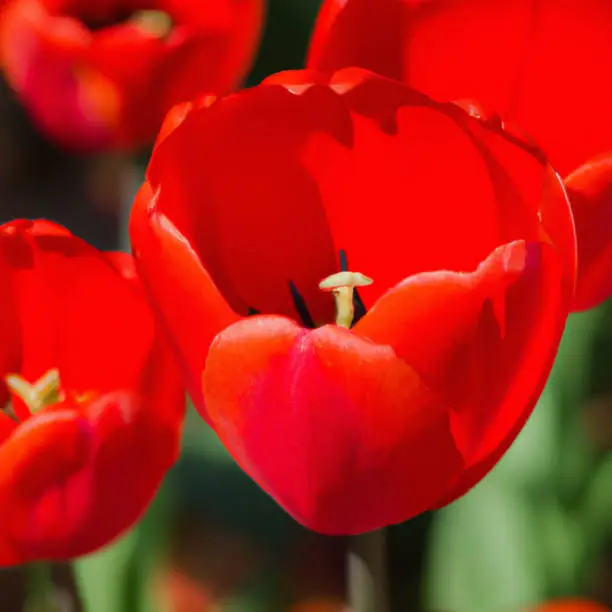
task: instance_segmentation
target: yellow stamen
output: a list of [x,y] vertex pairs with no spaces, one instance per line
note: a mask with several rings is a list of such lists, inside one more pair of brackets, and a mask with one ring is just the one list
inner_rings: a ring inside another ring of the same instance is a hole
[[21,376],[16,374],[10,374],[5,377],[5,381],[10,391],[21,399],[32,413],[35,413],[46,407],[64,400],[64,395],[60,388],[61,386],[59,372],[57,369],[50,370],[34,383],[29,382]]
[[164,40],[168,38],[173,30],[174,24],[172,19],[165,11],[149,10],[143,10],[134,14],[130,21],[134,25],[149,34],[157,38]]
[[319,284],[319,288],[323,291],[330,292],[334,297],[336,304],[336,324],[346,328],[350,328],[353,322],[355,314],[354,309],[354,291],[356,287],[366,286],[372,284],[373,280],[358,272],[343,271],[332,275],[322,280]]

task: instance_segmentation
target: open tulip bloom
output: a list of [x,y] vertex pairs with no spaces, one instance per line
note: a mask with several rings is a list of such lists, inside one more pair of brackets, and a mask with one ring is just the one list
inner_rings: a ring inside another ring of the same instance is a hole
[[332,74],[304,71],[276,74],[259,86],[225,98],[207,97],[176,107],[165,121],[132,212],[130,232],[139,275],[181,361],[195,405],[242,468],[304,526],[329,534],[356,534],[403,521],[456,499],[478,482],[499,460],[526,422],[549,374],[573,296],[576,261],[573,221],[562,182],[537,148],[513,132],[470,116],[457,105],[438,103],[408,87],[358,68]]
[[612,295],[612,99],[612,80],[608,77],[612,60],[612,3],[605,0],[540,0],[536,2],[517,0],[323,0],[310,46],[308,66],[314,69],[334,70],[357,65],[399,80],[440,101],[476,100],[466,106],[481,117],[516,125],[535,140],[564,179],[574,214],[578,244],[578,279],[572,310],[591,309]]
[[153,141],[166,113],[175,103],[192,98],[204,89],[225,93],[237,86],[248,71],[257,49],[264,13],[264,0],[7,0],[0,21],[0,58],[6,77],[40,129],[52,139],[65,147],[90,150],[111,148],[128,149],[149,144]]
[[181,426],[184,413],[184,396],[173,358],[156,331],[156,325],[139,286],[130,255],[100,253],[61,227],[45,221],[23,221],[0,225],[0,266],[5,290],[0,321],[2,333],[0,402],[4,408],[0,413],[0,505],[3,517],[0,532],[0,567],[38,560],[59,560],[84,555],[107,544],[135,523],[152,499],[164,475],[178,456]]

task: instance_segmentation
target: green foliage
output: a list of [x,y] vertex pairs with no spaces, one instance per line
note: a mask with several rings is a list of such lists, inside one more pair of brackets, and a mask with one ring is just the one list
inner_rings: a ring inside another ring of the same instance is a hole
[[425,599],[428,608],[452,610],[456,612],[491,612],[522,609],[527,605],[555,597],[583,593],[597,557],[612,528],[612,457],[596,452],[588,442],[582,424],[582,408],[594,391],[605,386],[603,381],[594,379],[593,372],[599,372],[609,386],[610,376],[601,362],[610,367],[610,360],[603,360],[596,350],[611,327],[603,308],[594,312],[571,316],[550,380],[531,418],[513,446],[495,469],[465,497],[438,513],[433,524],[427,570]]

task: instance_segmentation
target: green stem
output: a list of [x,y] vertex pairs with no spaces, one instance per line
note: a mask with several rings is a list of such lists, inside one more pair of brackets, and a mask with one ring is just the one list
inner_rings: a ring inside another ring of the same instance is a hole
[[386,537],[384,529],[349,537],[347,564],[348,601],[351,612],[388,612],[388,604],[386,556]]
[[52,575],[51,567],[48,563],[39,562],[27,565],[28,605],[24,609],[28,612],[45,612],[53,610],[55,591],[55,587]]

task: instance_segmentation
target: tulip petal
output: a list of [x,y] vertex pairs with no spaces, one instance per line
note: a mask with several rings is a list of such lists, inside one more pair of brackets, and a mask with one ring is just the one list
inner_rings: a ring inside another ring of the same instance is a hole
[[564,324],[567,302],[562,291],[562,267],[553,249],[546,245],[517,242],[498,248],[472,275],[441,272],[418,275],[408,279],[386,294],[354,328],[354,332],[367,337],[378,344],[388,345],[420,374],[429,387],[446,400],[451,412],[451,426],[456,443],[469,469],[478,464],[484,463],[501,448],[505,451],[530,414],[550,370]]
[[265,316],[246,319],[223,331],[212,345],[203,379],[204,394],[217,434],[242,467],[291,514],[311,529],[330,534],[358,533],[401,521],[427,510],[460,469],[461,461],[449,430],[448,415],[437,398],[406,363],[398,359],[390,347],[378,346],[336,326],[326,326],[310,332],[282,317]]
[[[11,269],[6,261],[3,250],[4,237],[0,231],[0,274],[3,280],[4,290],[4,295],[0,305],[0,336],[3,340],[0,349],[0,376],[4,376],[9,373],[18,372],[20,368],[22,354],[21,339],[21,322],[18,315],[15,299],[14,283]],[[0,409],[4,407],[11,397],[2,377],[0,381]]]
[[[133,207],[130,222],[130,234],[140,276],[146,290],[153,299],[154,306],[180,355],[182,365],[188,374],[191,395],[198,408],[202,408],[201,394],[199,382],[210,344],[218,332],[238,319],[216,288],[212,280],[201,264],[187,240],[164,214],[158,210],[159,200],[165,198],[161,193],[153,194],[150,185],[145,181],[138,193]],[[141,252],[146,252],[146,257],[140,257]]]
[[501,0],[493,2],[473,0],[324,0],[311,41],[308,67],[332,70],[352,66],[371,68],[382,75],[398,79],[440,101],[475,98],[504,118],[519,125],[539,143],[559,173],[566,175],[586,160],[608,149],[612,132],[612,89],[602,75],[607,73],[612,57],[612,45],[609,34],[612,17],[612,5],[600,0],[577,1],[573,0]]
[[294,95],[281,86],[271,85],[244,92],[239,96],[228,98],[190,115],[155,151],[147,174],[152,187],[163,184],[163,193],[157,207],[187,238],[216,284],[234,310],[244,316],[251,310],[298,317],[289,286],[292,281],[303,297],[314,320],[321,323],[333,320],[333,302],[318,290],[319,279],[338,271],[338,254],[334,247],[316,184],[301,164],[300,151],[314,132],[324,130],[343,142],[350,142],[352,127],[349,113],[341,99],[326,87],[312,87],[302,95]]
[[[147,361],[154,334],[154,321],[142,299],[108,261],[106,256],[76,237],[47,227],[26,222],[17,222],[3,227],[0,246],[11,269],[15,285],[17,308],[21,319],[22,347],[23,356],[20,372],[27,380],[35,381],[51,368],[59,368],[64,385],[77,391],[97,390],[106,391],[122,387],[139,387],[141,373]],[[128,345],[130,350],[125,352],[121,347]]]
[[[63,544],[63,555],[82,555],[107,544],[133,525],[144,512],[154,497],[167,471],[177,458],[180,442],[180,428],[177,423],[159,417],[166,411],[163,397],[157,397],[153,389],[149,396],[125,392],[116,392],[102,396],[85,407],[83,412],[96,436],[96,444],[87,468],[66,481],[62,495],[67,498],[88,500],[83,512],[87,521],[73,525]],[[54,514],[57,518],[61,517],[60,507],[56,505]],[[53,502],[58,503],[61,499],[56,498]]]
[[566,177],[565,182],[574,215],[578,245],[578,277],[573,306],[574,311],[586,310],[600,304],[612,295],[612,152],[598,156],[586,163]]
[[[433,107],[409,106],[398,111],[398,135],[382,133],[377,125],[359,115],[353,115],[354,145],[348,149],[325,135],[314,135],[304,153],[304,163],[314,177],[319,188],[337,249],[346,251],[350,268],[374,279],[374,284],[360,294],[368,307],[387,289],[406,277],[420,272],[439,269],[472,270],[500,243],[500,228],[494,191],[482,157],[469,138],[450,116]],[[434,235],[422,233],[423,226],[435,228]],[[368,214],[374,208],[377,214]],[[410,248],[397,248],[407,244]]]
[[359,66],[400,81],[404,73],[402,46],[406,15],[406,0],[384,0],[380,2],[373,0],[329,0],[323,3],[310,44],[307,60],[307,66],[323,70],[334,70],[348,66]]
[[[3,521],[10,542],[30,553],[38,546],[47,546],[50,539],[61,538],[61,533],[49,533],[47,522],[50,517],[41,512],[39,504],[49,490],[64,486],[66,479],[80,470],[87,464],[94,438],[88,423],[72,410],[64,409],[37,415],[21,426],[0,448],[0,497],[3,501]],[[79,509],[84,501],[75,505],[63,506],[63,523],[73,529],[80,516]]]

